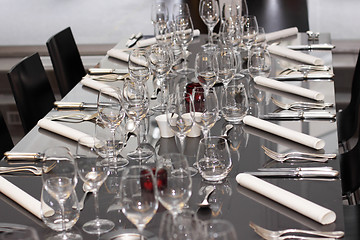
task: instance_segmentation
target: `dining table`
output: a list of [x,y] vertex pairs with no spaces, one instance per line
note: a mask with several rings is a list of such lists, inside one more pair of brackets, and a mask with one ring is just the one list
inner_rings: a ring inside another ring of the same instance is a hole
[[[194,211],[200,220],[223,219],[230,221],[235,228],[238,240],[262,239],[249,225],[250,221],[265,228],[275,230],[294,228],[323,231],[344,231],[343,201],[342,197],[341,176],[327,178],[311,177],[307,178],[295,177],[261,177],[261,179],[335,212],[336,220],[329,224],[321,224],[297,212],[239,184],[236,180],[237,174],[245,172],[256,172],[260,168],[285,168],[329,166],[340,172],[339,158],[330,159],[325,163],[291,161],[278,162],[265,155],[262,146],[283,153],[294,151],[318,153],[332,153],[339,154],[338,147],[336,118],[314,119],[280,119],[272,118],[266,120],[281,126],[325,140],[325,146],[317,150],[242,123],[232,124],[220,117],[211,131],[210,135],[227,135],[233,165],[231,171],[224,181],[214,183],[203,180],[199,173],[192,177],[192,194],[186,208]],[[82,224],[95,218],[93,196],[89,194],[77,222],[71,230],[79,234],[85,239],[125,239],[122,234],[138,232],[135,227],[122,212],[118,197],[120,180],[124,168],[111,169],[110,174],[100,189],[99,195],[100,217],[113,221],[115,225],[113,231],[100,235],[91,235],[82,231]],[[288,103],[298,101],[312,101],[303,97],[256,84],[252,78],[246,74],[237,77],[239,82],[245,85],[249,104],[248,114],[261,118],[272,112],[294,113],[290,110],[281,110],[272,102],[272,98]],[[76,150],[77,142],[36,126],[19,141],[10,152],[25,152],[42,153],[48,148],[54,146],[66,146],[74,154]],[[21,224],[35,228],[40,238],[44,239],[57,233],[45,225],[43,221],[35,216],[5,195],[0,193],[0,222]],[[143,139],[155,153],[151,160],[153,164],[159,156],[166,153],[180,152],[179,142],[176,137],[162,138],[155,117],[161,113],[155,111],[144,119],[145,129]],[[321,92],[325,97],[323,101],[334,104],[325,111],[336,115],[334,80],[330,78],[291,79],[287,78],[280,81]],[[26,172],[18,172],[0,175],[40,201],[42,185],[42,178]],[[79,83],[60,101],[65,102],[77,102],[96,103],[98,91]],[[162,217],[167,210],[160,204],[157,212],[145,228],[144,235],[147,239],[158,239],[159,228]],[[282,70],[303,64],[290,59],[271,54],[272,67],[270,77],[277,77]],[[187,157],[190,166],[194,165],[201,137],[186,137],[183,154]],[[194,80],[194,74],[182,75],[174,72],[165,79],[169,93],[176,85],[185,87]],[[268,43],[283,46],[309,44],[308,37],[304,32]],[[194,68],[195,54],[200,51],[208,36],[202,34],[194,38],[188,48],[189,53],[188,66]],[[106,55],[94,68],[127,69],[127,62]],[[95,125],[94,121],[85,121],[77,123],[61,121],[59,123],[89,134],[94,134]],[[333,73],[331,50],[302,50],[302,52],[321,58],[326,66],[330,67],[329,72]],[[198,205],[204,197],[204,188],[212,184],[216,190],[209,196],[210,207],[201,209]],[[81,112],[89,114],[97,110],[61,110],[54,108],[45,117]],[[122,151],[123,156],[137,147],[135,134],[130,134],[126,146]],[[331,36],[327,33],[321,33],[317,42],[331,44]],[[83,196],[82,183],[80,179],[75,189],[79,199]],[[2,158],[1,166],[18,165],[20,163]],[[102,83],[122,88],[123,80]],[[147,83],[150,96],[156,88],[151,79]],[[114,49],[125,49],[126,38],[113,47]],[[223,85],[218,83],[213,87],[219,95]],[[129,165],[145,164],[131,159]],[[151,106],[155,106],[159,100],[151,99]],[[33,164],[41,166],[41,160]]]

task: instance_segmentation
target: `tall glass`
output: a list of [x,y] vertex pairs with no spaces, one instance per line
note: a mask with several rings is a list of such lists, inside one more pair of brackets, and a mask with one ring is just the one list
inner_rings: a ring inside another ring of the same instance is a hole
[[195,75],[201,85],[204,89],[205,93],[205,95],[207,95],[209,91],[215,84],[218,78],[219,69],[218,60],[217,62],[216,52],[210,51],[203,51],[196,54],[195,63]]
[[146,49],[139,48],[135,48],[130,52],[128,66],[128,71],[131,79],[138,82],[139,83],[146,83],[147,81],[150,77],[151,73],[150,68],[149,68],[147,59],[148,57],[148,53]]
[[235,75],[237,66],[236,56],[232,48],[229,46],[224,45],[220,47],[218,54],[217,52],[218,67],[219,65],[218,79],[222,82],[225,89],[226,89],[231,81]]
[[242,17],[243,22],[243,26],[242,39],[244,44],[247,48],[249,50],[254,42],[255,42],[259,29],[257,20],[256,16],[248,15]]
[[208,43],[203,46],[203,47],[207,48],[215,46],[213,42],[213,32],[214,28],[219,21],[220,19],[220,9],[219,4],[217,0],[200,0],[199,7],[199,14],[204,23],[207,25],[208,31]]
[[44,159],[42,167],[42,179],[43,185],[46,191],[54,198],[58,201],[61,209],[62,215],[62,233],[54,236],[50,239],[81,239],[81,236],[66,231],[66,222],[64,208],[65,201],[71,196],[77,183],[77,178],[76,169],[73,156],[68,148],[64,147],[52,147],[45,150],[44,155]]
[[92,141],[95,143],[97,140],[90,136],[86,136],[79,139],[78,142],[75,161],[78,174],[83,182],[88,186],[89,191],[93,193],[94,196],[95,212],[96,219],[87,222],[83,225],[82,229],[86,232],[90,234],[100,234],[111,231],[115,225],[112,221],[105,219],[99,219],[99,212],[98,193],[101,186],[105,181],[109,174],[109,166],[102,164],[103,158],[98,154],[93,146],[89,147],[88,143]]
[[248,99],[245,87],[242,83],[238,84],[233,84],[231,85],[227,88],[222,89],[221,94],[221,108],[222,116],[223,116],[225,120],[234,124],[238,124],[242,122],[243,119],[246,115],[248,111],[249,106]]

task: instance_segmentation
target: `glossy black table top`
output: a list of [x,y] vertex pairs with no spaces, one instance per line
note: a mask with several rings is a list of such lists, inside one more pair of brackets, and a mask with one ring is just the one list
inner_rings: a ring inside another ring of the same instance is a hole
[[[197,204],[203,198],[203,188],[211,183],[203,181],[198,173],[193,178],[193,187],[192,196],[189,202],[189,208],[197,212],[200,219],[219,218],[228,219],[234,224],[239,239],[261,239],[248,225],[250,220],[268,229],[297,228],[323,230],[344,230],[340,179],[307,179],[285,178],[264,178],[265,180],[330,209],[336,212],[337,219],[334,223],[324,226],[271,200],[238,185],[235,178],[238,173],[246,171],[254,171],[261,167],[331,166],[339,171],[339,163],[337,159],[324,163],[281,163],[272,161],[262,152],[261,145],[280,152],[286,152],[291,150],[310,151],[314,150],[299,144],[239,123],[228,132],[231,145],[231,150],[234,166],[226,181],[220,184],[215,184],[216,191],[209,197],[212,204],[209,210],[198,209]],[[82,234],[84,239],[95,239],[102,238],[107,239],[121,232],[135,231],[135,227],[127,220],[116,203],[116,198],[121,170],[112,173],[100,190],[100,217],[112,220],[116,225],[113,231],[100,237],[87,234],[80,229],[85,222],[94,218],[93,198],[89,196],[74,230]],[[338,153],[337,144],[336,122],[332,120],[306,120],[302,121],[271,121],[284,126],[325,140],[326,145],[323,149],[315,152]],[[49,146],[63,145],[69,147],[71,151],[75,151],[76,142],[42,129],[35,127],[11,151],[26,152],[42,152]],[[18,223],[35,227],[42,239],[54,233],[39,220],[3,195],[0,195],[0,222]],[[301,100],[302,98],[254,85],[251,79],[246,79],[249,96],[261,96],[261,101],[254,102],[254,107],[259,115],[273,112],[276,108],[270,99],[272,96],[285,101]],[[160,138],[155,120],[156,114],[149,117],[149,133],[147,137],[148,142],[155,148],[157,154],[162,154],[168,152],[179,152],[176,138]],[[4,176],[9,180],[38,199],[40,199],[41,183],[41,178],[22,174]],[[335,103],[334,85],[331,79],[325,80],[289,81],[289,83],[320,91],[325,94],[325,102]],[[62,101],[71,101],[96,102],[97,91],[78,84]],[[165,210],[161,205],[158,212],[146,227],[146,233],[151,240],[157,235],[162,214]],[[185,152],[191,165],[195,161],[197,148],[200,137],[196,138],[187,138],[185,142]],[[91,134],[94,130],[94,122],[70,123],[60,123]],[[99,67],[125,68],[127,64],[115,59],[106,57],[99,63]],[[190,56],[190,66],[193,61],[196,52],[205,41],[206,35],[195,39],[189,50],[194,53]],[[311,51],[310,54],[322,57],[328,66],[332,64],[331,51]],[[211,135],[220,135],[227,124],[222,118],[216,124],[211,131]],[[285,40],[283,44],[291,43],[296,44],[305,42],[304,33]],[[132,136],[122,154],[124,155],[136,147],[136,138]],[[273,72],[280,68],[281,62],[287,60],[273,56],[274,67]],[[174,81],[181,84],[191,81],[192,75],[187,78],[180,76]],[[329,35],[322,35],[319,41],[330,42]],[[83,195],[80,181],[77,188],[79,198]],[[108,83],[117,86],[121,86],[122,82]],[[56,114],[56,110],[52,110],[48,115]],[[152,83],[148,91],[152,91]],[[122,43],[116,47],[123,47]],[[335,112],[335,108],[329,110]],[[137,164],[135,161],[129,164]]]

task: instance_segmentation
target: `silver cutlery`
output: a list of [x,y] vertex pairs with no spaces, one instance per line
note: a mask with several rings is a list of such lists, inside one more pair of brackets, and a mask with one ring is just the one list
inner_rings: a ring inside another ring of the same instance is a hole
[[98,112],[91,114],[86,114],[80,113],[65,115],[54,115],[49,117],[49,119],[53,121],[60,120],[71,122],[79,122],[88,121],[94,119],[98,116]]
[[44,154],[42,153],[31,153],[13,152],[5,152],[4,155],[7,161],[8,159],[9,161],[16,160],[33,161],[41,160],[44,158]]
[[118,76],[120,74],[127,74],[128,72],[128,70],[126,69],[119,69],[103,68],[90,68],[89,71],[90,74],[116,74]]
[[[28,166],[10,167],[0,167],[0,174],[3,173],[7,173],[23,171],[27,171],[31,172],[35,175],[41,175],[43,170],[42,167],[35,166],[31,165],[26,165]],[[54,164],[50,166],[44,171],[47,172],[48,172],[55,167],[56,164]]]
[[97,110],[97,104],[95,103],[76,102],[69,102],[55,101],[54,104],[55,108],[60,109],[80,109],[93,110]]
[[331,44],[325,43],[323,44],[317,44],[299,45],[291,45],[287,47],[291,49],[294,50],[330,50],[334,48],[335,48],[335,46]]
[[209,204],[208,199],[210,195],[215,189],[215,187],[211,185],[207,186],[205,189],[205,193],[204,198],[202,202],[197,205],[200,207],[206,207],[210,206],[210,202]]
[[78,210],[81,210],[79,211],[83,210],[84,206],[84,203],[86,199],[87,194],[90,192],[90,187],[89,185],[84,183],[83,186],[84,195],[83,196],[79,202],[78,203]]
[[323,103],[317,102],[319,103],[313,102],[295,102],[287,104],[275,99],[276,98],[271,97],[271,99],[274,104],[282,109],[287,110],[293,110],[297,111],[300,110],[319,109],[323,109],[334,106],[333,105],[333,103]]
[[339,174],[340,173],[336,170],[304,170],[301,168],[284,168],[282,169],[278,168],[276,169],[270,169],[265,171],[264,169],[258,169],[258,171],[250,172],[245,172],[248,174],[259,177],[284,177],[303,178],[318,178],[316,177],[325,178],[334,178],[338,176]]
[[283,75],[283,74],[287,75],[291,73],[292,72],[300,72],[306,74],[307,74],[312,71],[329,71],[330,69],[330,67],[323,65],[324,66],[306,65],[296,65],[285,69],[279,73],[279,75]]
[[[259,226],[252,222],[250,222],[249,225],[256,233],[265,239],[274,239],[272,240],[279,239],[324,239],[329,238],[334,239],[341,238],[345,235],[343,231],[320,231],[312,230],[292,229],[288,229],[276,231],[272,231]],[[324,238],[307,238],[304,236],[293,236],[295,235],[289,236],[282,236],[289,233],[294,234],[294,233],[307,234],[314,236],[320,236]],[[283,238],[278,238],[281,237]]]
[[308,112],[298,111],[300,112],[283,112],[269,113],[259,117],[266,120],[295,120],[314,119],[334,119],[337,115],[334,113],[324,111]]
[[91,79],[101,81],[106,81],[111,82],[120,80],[124,80],[125,78],[129,77],[129,73],[122,75],[113,74],[97,75],[88,75]]
[[321,153],[317,153],[299,152],[293,152],[283,153],[279,153],[268,148],[263,145],[261,146],[264,151],[280,158],[282,158],[294,156],[307,156],[317,158],[326,158],[331,159],[336,158],[337,155],[332,153],[325,154]]

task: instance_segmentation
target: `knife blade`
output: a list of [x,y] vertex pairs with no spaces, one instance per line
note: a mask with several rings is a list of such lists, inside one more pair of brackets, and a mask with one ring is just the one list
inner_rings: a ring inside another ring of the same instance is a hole
[[332,73],[322,73],[320,74],[310,73],[305,76],[304,74],[300,73],[298,74],[294,74],[282,75],[274,77],[274,79],[279,80],[289,80],[287,79],[295,80],[312,79],[329,79],[334,77],[334,74]]
[[44,154],[42,153],[32,153],[26,152],[28,153],[16,152],[5,152],[4,155],[6,159],[10,161],[15,160],[23,160],[30,161],[41,160],[44,158]]
[[90,68],[89,71],[90,74],[127,74],[128,72],[128,70],[126,69],[119,69],[103,68]]
[[287,168],[259,168],[258,171],[332,171],[333,169],[332,167],[326,166],[324,167],[305,167]]
[[307,112],[303,111],[300,111],[296,112],[290,112],[282,113],[284,112],[271,113],[264,115],[260,118],[270,120],[294,120],[313,119],[334,119],[336,116],[336,114],[328,112],[320,111],[315,111]]
[[302,45],[289,45],[288,48],[295,50],[330,50],[334,48],[335,48],[335,46],[331,44],[326,43],[324,44],[320,44]]
[[97,108],[97,104],[95,103],[76,102],[67,102],[55,101],[54,104],[57,109],[79,109],[96,110]]
[[292,170],[290,171],[265,171],[249,172],[245,172],[247,173],[255,176],[262,177],[301,177],[305,178],[310,177],[317,177],[330,178],[334,178],[338,176],[339,174],[337,170],[329,170],[325,171],[321,170],[322,171],[310,170]]

